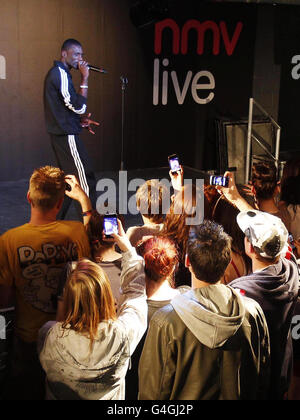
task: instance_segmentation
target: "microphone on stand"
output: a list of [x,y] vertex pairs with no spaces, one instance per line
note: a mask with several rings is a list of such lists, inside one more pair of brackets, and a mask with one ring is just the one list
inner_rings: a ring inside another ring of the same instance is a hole
[[121,76],[120,79],[122,83],[122,90],[126,90],[125,89],[128,84],[128,80],[125,76]]
[[98,73],[106,74],[109,72],[105,70],[105,69],[94,66],[89,64],[88,67],[91,71],[100,72]]

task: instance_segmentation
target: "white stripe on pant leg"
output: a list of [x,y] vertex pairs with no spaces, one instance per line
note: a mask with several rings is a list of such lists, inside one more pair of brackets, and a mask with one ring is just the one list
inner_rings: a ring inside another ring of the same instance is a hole
[[84,167],[81,160],[78,152],[74,134],[71,137],[72,150],[72,154],[78,171],[80,179],[80,182],[81,186],[88,196],[89,196],[89,188],[86,177]]
[[81,168],[77,160],[77,157],[75,153],[74,147],[74,143],[73,136],[69,135],[68,137],[68,141],[71,153],[77,170],[79,178],[79,181],[82,188],[84,189],[83,181],[82,176]]
[[89,188],[86,177],[83,165],[80,158],[77,148],[75,140],[75,137],[72,135],[68,135],[68,140],[70,148],[71,153],[74,160],[75,165],[77,169],[79,177],[79,181],[82,188],[89,197]]
[[77,147],[75,139],[75,136],[72,136],[71,142],[73,146],[72,151],[73,149],[74,155],[74,159],[76,163],[77,161],[76,167],[77,167],[80,178],[80,180],[81,186],[88,196],[89,196],[89,188],[85,173],[84,167],[80,158]]

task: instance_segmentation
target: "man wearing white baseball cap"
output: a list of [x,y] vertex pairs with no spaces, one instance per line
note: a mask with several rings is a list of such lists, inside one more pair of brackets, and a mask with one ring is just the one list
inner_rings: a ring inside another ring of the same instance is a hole
[[269,260],[273,260],[280,255],[287,252],[288,248],[288,232],[281,219],[268,213],[256,210],[249,210],[249,211],[238,213],[237,220],[239,226],[255,250],[260,256]]
[[284,258],[287,248],[288,232],[283,223],[280,219],[268,213],[262,212],[252,209],[240,213],[237,217],[238,224],[245,235],[245,251],[252,261],[252,274],[242,277],[231,282],[229,286],[241,290],[246,296],[255,300],[259,303],[264,312],[270,333],[271,355],[271,384],[268,398],[273,400],[283,399],[288,390],[291,378],[293,354],[292,349],[292,341],[290,332],[292,319],[294,312],[299,290],[299,273],[295,263]]

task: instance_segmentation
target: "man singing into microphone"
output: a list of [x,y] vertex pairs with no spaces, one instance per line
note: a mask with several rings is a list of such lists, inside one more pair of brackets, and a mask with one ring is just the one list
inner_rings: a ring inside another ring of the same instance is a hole
[[[79,181],[82,188],[90,198],[93,206],[95,209],[96,195],[95,187],[96,181],[85,147],[79,135],[83,127],[88,129],[91,134],[95,134],[91,128],[91,124],[98,125],[100,124],[90,119],[91,114],[86,114],[88,90],[89,67],[87,62],[83,60],[83,52],[81,44],[74,39],[68,39],[62,44],[60,61],[55,61],[53,66],[48,73],[45,80],[44,91],[44,97],[45,117],[47,130],[51,138],[51,142],[59,167],[67,174],[72,174],[76,176]],[[72,81],[71,69],[79,70],[81,75],[81,80],[80,87],[77,94]],[[65,196],[64,204],[58,218],[64,219],[72,200]],[[75,202],[76,209],[81,218],[85,216],[81,212],[80,206],[77,207]]]

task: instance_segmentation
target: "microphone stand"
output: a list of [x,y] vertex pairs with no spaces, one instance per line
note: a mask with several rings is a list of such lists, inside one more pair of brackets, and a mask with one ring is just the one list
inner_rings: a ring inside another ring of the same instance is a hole
[[121,142],[121,171],[124,170],[124,134],[125,116],[125,91],[128,84],[128,80],[126,77],[122,76],[121,75],[120,79],[122,83],[122,123]]

